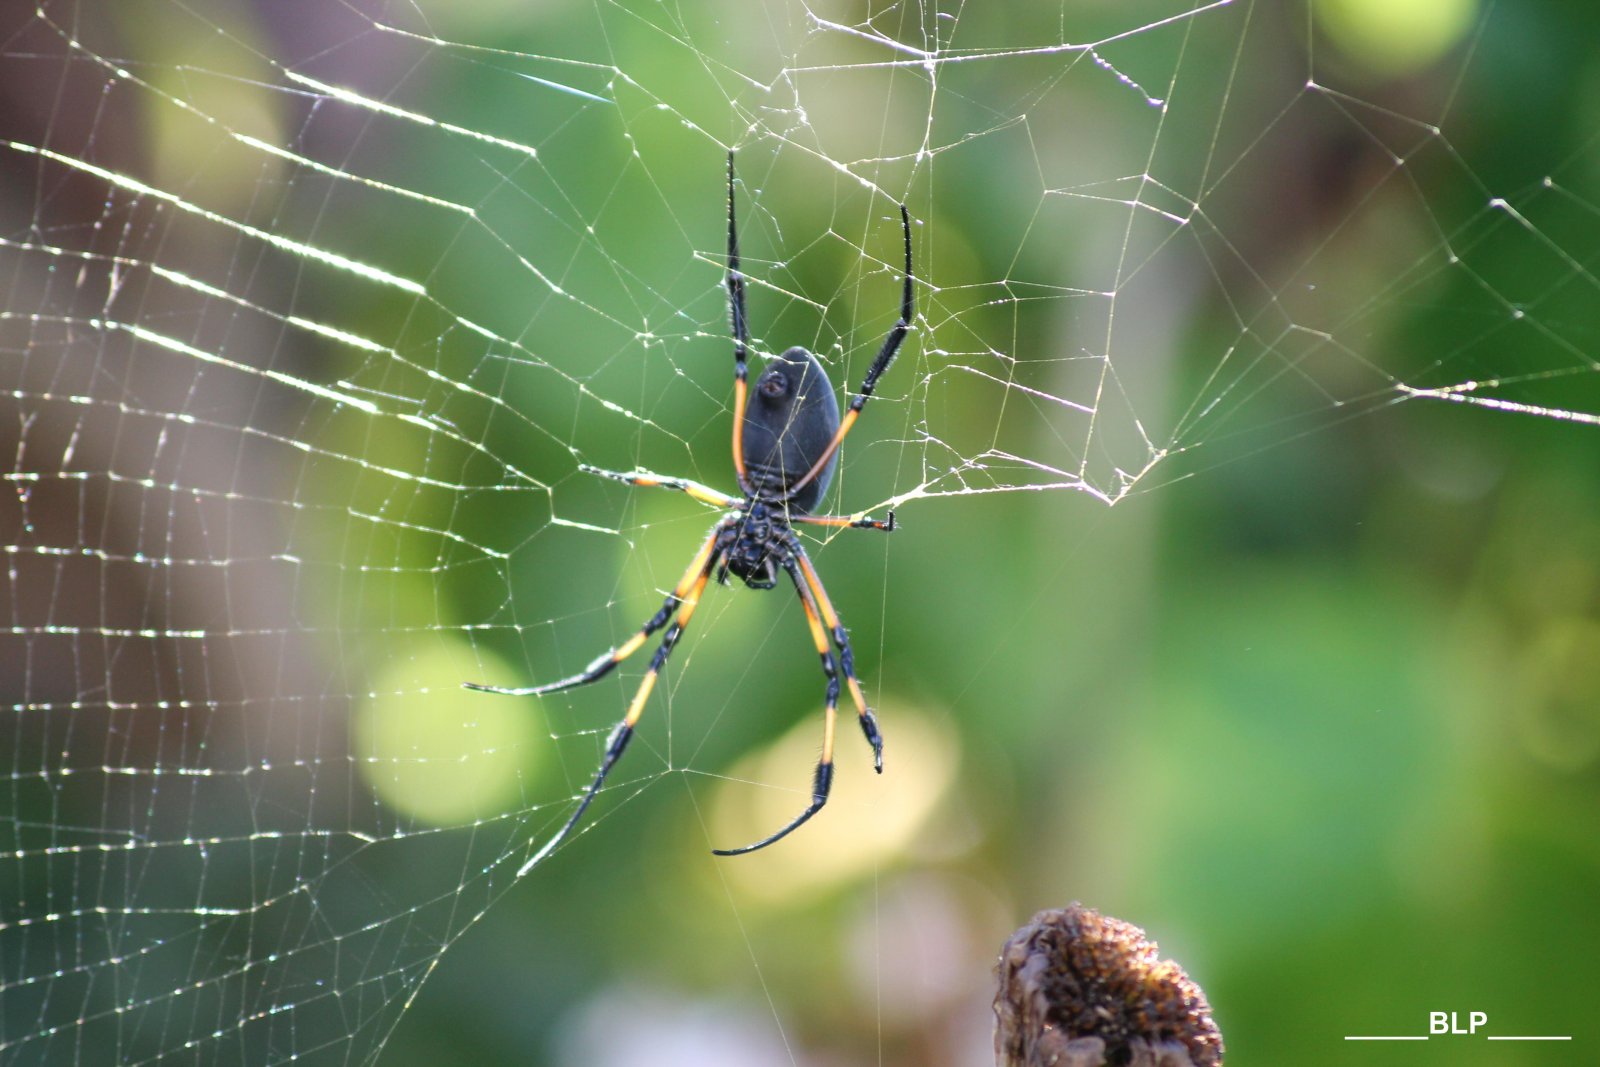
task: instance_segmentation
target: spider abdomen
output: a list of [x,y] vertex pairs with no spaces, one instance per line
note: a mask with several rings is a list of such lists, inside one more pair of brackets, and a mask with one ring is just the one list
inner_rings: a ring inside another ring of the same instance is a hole
[[[826,371],[814,355],[798,345],[769,360],[756,381],[744,414],[742,457],[751,489],[761,497],[778,497],[807,474],[829,448],[840,425],[839,405]],[[836,451],[816,477],[802,486],[787,502],[791,513],[812,513],[825,494],[838,460]]]

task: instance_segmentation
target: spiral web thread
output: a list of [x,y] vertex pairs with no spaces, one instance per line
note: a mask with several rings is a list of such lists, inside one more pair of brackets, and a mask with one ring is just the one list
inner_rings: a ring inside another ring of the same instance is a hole
[[[371,1061],[448,946],[488,910],[585,783],[610,724],[558,709],[539,736],[468,731],[468,754],[510,760],[512,792],[466,815],[405,810],[373,784],[449,758],[384,754],[350,724],[408,701],[455,710],[463,673],[509,682],[580,664],[650,610],[686,556],[668,556],[588,600],[525,597],[531,578],[583,553],[628,554],[670,529],[692,538],[706,520],[687,504],[653,524],[575,467],[654,468],[731,488],[726,449],[731,400],[718,177],[727,149],[738,151],[756,349],[808,344],[850,389],[895,315],[897,202],[911,205],[919,254],[917,328],[851,444],[843,479],[854,509],[914,513],[926,499],[1067,488],[1110,504],[1337,422],[1403,403],[1462,403],[1513,417],[1596,423],[1594,346],[1570,308],[1595,299],[1595,193],[1574,161],[1538,160],[1516,188],[1490,187],[1449,135],[1487,16],[1437,85],[1405,110],[1323,85],[1309,20],[1246,3],[1157,5],[1082,18],[1070,7],[998,31],[961,5],[875,5],[864,22],[801,3],[714,18],[619,2],[574,9],[602,31],[568,54],[522,52],[494,41],[524,39],[410,4],[333,5],[301,22],[155,0],[129,5],[47,2],[0,27],[7,88],[27,87],[0,137],[8,183],[0,232],[0,388],[6,396],[4,814],[0,816],[0,1057],[10,1063]],[[1264,190],[1309,181],[1293,154],[1306,128],[1333,129],[1349,149],[1348,182],[1276,252],[1261,246]],[[1385,341],[1403,310],[1429,300],[1459,307],[1459,332],[1409,349]],[[635,753],[610,788],[628,796],[690,760]],[[1351,245],[1372,227],[1393,227],[1387,258],[1352,270]],[[1209,331],[1187,332],[1203,299],[1222,309]]]

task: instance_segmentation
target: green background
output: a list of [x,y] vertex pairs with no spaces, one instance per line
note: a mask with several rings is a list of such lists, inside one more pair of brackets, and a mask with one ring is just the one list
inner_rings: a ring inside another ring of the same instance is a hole
[[[685,1062],[936,1065],[987,1062],[989,969],[1003,939],[1036,910],[1078,900],[1145,928],[1207,990],[1234,1064],[1557,1064],[1591,1059],[1600,923],[1600,374],[1600,14],[1584,4],[1493,6],[1432,56],[1387,47],[1422,31],[1292,6],[968,5],[942,21],[930,7],[569,4],[317,11],[74,8],[90,48],[146,75],[121,143],[62,149],[425,285],[427,300],[270,257],[258,271],[179,266],[207,250],[169,211],[118,245],[279,309],[375,339],[403,362],[285,330],[254,350],[145,309],[143,321],[235,358],[453,425],[457,439],[269,384],[222,425],[269,427],[309,451],[238,434],[248,491],[309,506],[282,527],[283,549],[302,559],[288,610],[217,605],[211,628],[318,634],[321,673],[275,683],[337,707],[293,746],[308,764],[217,817],[290,837],[203,861],[270,928],[182,947],[192,973],[127,972],[159,992],[300,943],[338,951],[264,969],[257,999],[218,1008],[224,1026],[266,1001],[315,1003],[240,1039],[239,1061],[276,1062],[294,1052],[393,1065]],[[712,587],[649,708],[639,737],[578,835],[522,879],[511,874],[570,811],[649,651],[596,687],[539,701],[461,694],[457,680],[529,685],[577,670],[655,611],[714,516],[690,499],[585,477],[576,464],[647,468],[731,489],[722,166],[737,148],[752,326],[761,352],[806,344],[852,389],[895,315],[896,198],[917,218],[919,323],[845,450],[830,509],[896,508],[903,529],[809,540],[883,722],[886,774],[875,779],[845,704],[837,802],[790,840],[756,857],[712,858],[800,809],[815,756],[823,682],[793,594]],[[210,145],[173,99],[327,164],[468,207],[470,216]],[[1569,1044],[1345,1042],[1345,1035],[1422,1033],[1431,1011],[1487,1011],[1492,1034],[1572,1034]],[[347,86],[436,124],[308,105],[284,70]],[[912,55],[820,19],[919,47],[937,32],[969,58],[929,74]],[[169,1023],[114,1038],[134,1061],[200,1020],[162,1008]],[[311,904],[279,925],[277,879],[294,874]],[[17,791],[17,809],[63,825],[79,810]],[[194,798],[157,836],[175,840],[211,816]],[[377,844],[323,852],[323,829],[377,834]],[[54,210],[35,184],[15,198],[36,224]],[[92,794],[81,818],[119,820],[120,804]],[[1033,391],[1097,403],[1096,422]],[[250,242],[228,229],[210,236],[224,259]],[[94,610],[59,593],[55,619]],[[56,758],[17,745],[23,772]],[[510,151],[437,122],[531,147]],[[151,756],[193,767],[212,755]]]

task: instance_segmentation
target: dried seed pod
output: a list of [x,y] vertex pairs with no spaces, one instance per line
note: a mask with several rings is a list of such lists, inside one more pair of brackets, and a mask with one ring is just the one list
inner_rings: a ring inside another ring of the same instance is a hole
[[1202,990],[1175,963],[1157,958],[1157,947],[1140,928],[1074,903],[1066,909],[1040,912],[1005,943],[996,968],[999,986],[994,1006],[997,1022],[995,1047],[997,1067],[1222,1067],[1223,1043]]

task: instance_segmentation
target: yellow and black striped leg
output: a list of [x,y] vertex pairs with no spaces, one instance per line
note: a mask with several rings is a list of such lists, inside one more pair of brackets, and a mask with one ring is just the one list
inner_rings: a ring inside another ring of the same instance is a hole
[[904,263],[903,286],[900,315],[869,368],[856,395],[851,401],[832,439],[813,462],[813,466],[800,479],[789,484],[785,491],[791,496],[820,475],[853,427],[866,403],[874,394],[877,382],[893,361],[909,331],[915,314],[911,231],[908,210],[902,203],[900,210],[904,239]]
[[665,625],[699,576],[710,569],[708,563],[727,524],[719,522],[697,553],[680,582],[668,596],[659,611],[627,642],[602,654],[578,674],[553,682],[531,687],[504,687],[472,682],[464,682],[462,687],[473,690],[512,696],[542,695],[589,684],[605,676],[622,661],[642,646],[649,636]]
[[775,833],[753,844],[739,848],[712,850],[716,856],[731,856],[752,852],[772,844],[786,836],[804,823],[826,804],[831,788],[836,711],[840,689],[840,682],[828,636],[823,627],[804,579],[793,559],[784,562],[803,605],[807,619],[827,680],[823,748],[814,776],[811,804],[788,824]]
[[747,319],[744,279],[741,268],[736,219],[734,153],[730,150],[727,157],[727,197],[728,219],[726,287],[729,295],[730,321],[735,349],[735,383],[732,428],[732,456],[740,488],[749,491],[743,444],[743,433],[748,387],[748,351],[751,345]]
[[874,713],[867,705],[853,667],[853,655],[847,634],[824,589],[821,580],[798,538],[790,537],[790,544],[796,563],[813,598],[823,623],[831,634],[839,655],[839,667],[844,676],[847,687],[857,708],[861,728],[874,753],[875,771],[882,773],[882,739]]
[[579,464],[580,471],[640,487],[657,487],[683,492],[695,499],[719,507],[730,508],[741,503],[741,499],[727,495],[702,484],[686,479],[664,476],[641,470],[625,473],[612,471],[586,464]]
[[519,869],[518,876],[525,874],[543,860],[570,834],[598,793],[611,769],[625,751],[662,668],[692,617],[708,581],[716,555],[708,555],[701,563],[701,568],[681,601],[682,606],[675,621],[668,627],[645,675],[624,717],[610,733],[600,766],[576,809],[560,829]]
[[838,515],[812,516],[808,515],[791,515],[789,522],[840,528],[874,529],[884,532],[892,532],[898,528],[895,512],[890,510],[886,520],[875,520],[863,513],[846,516]]

